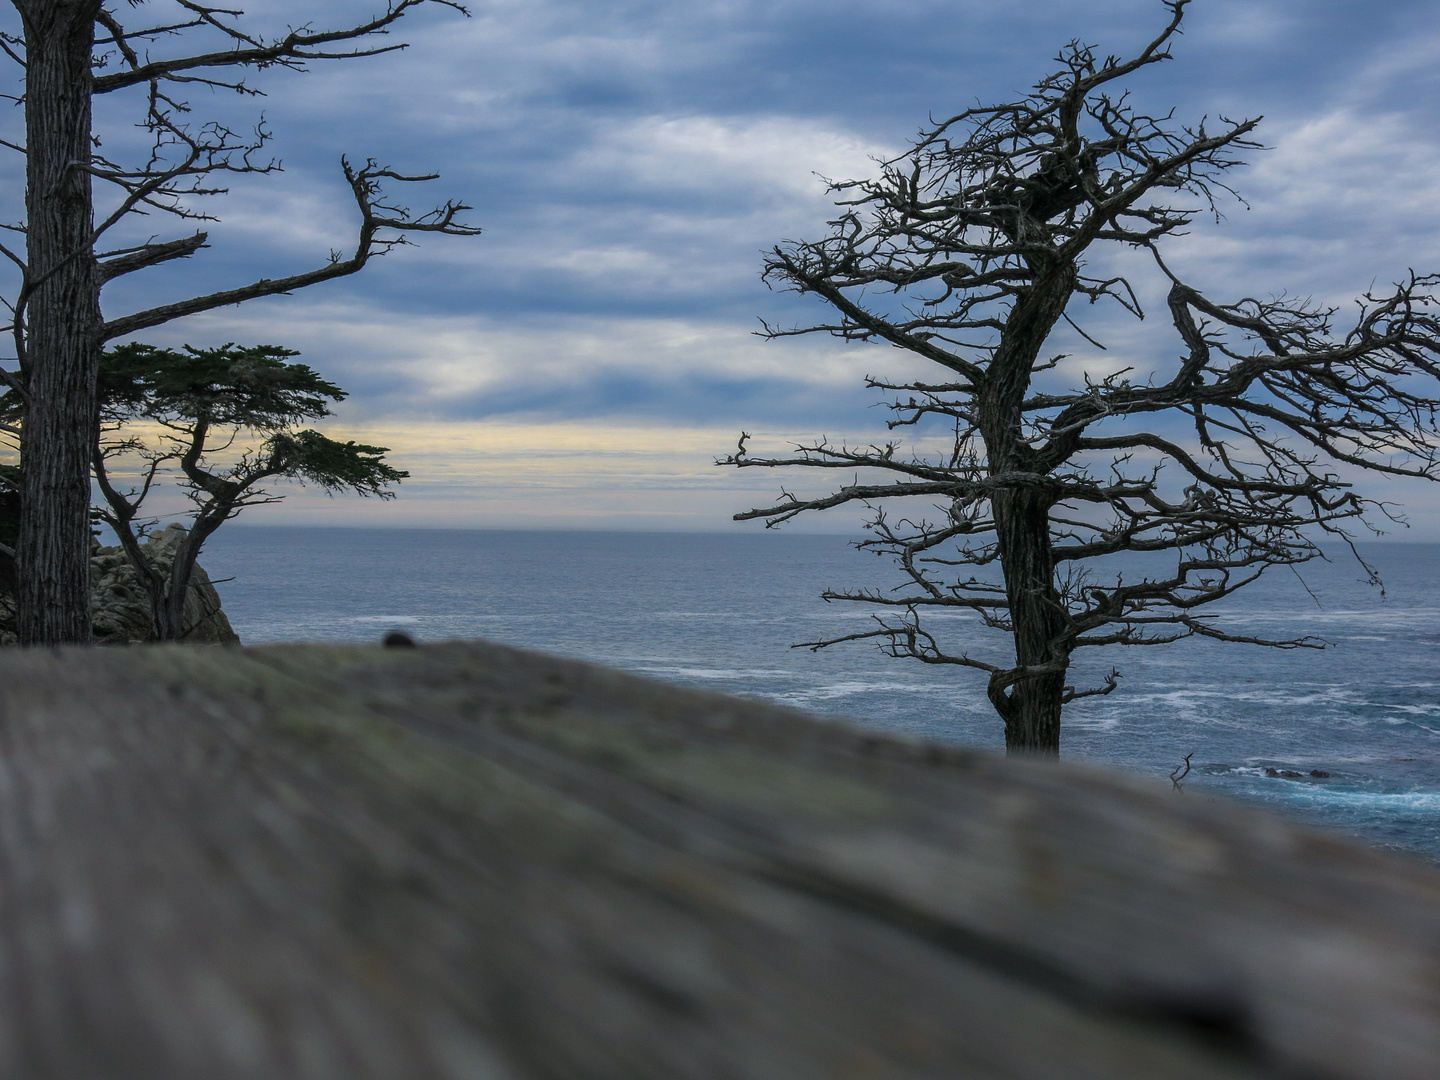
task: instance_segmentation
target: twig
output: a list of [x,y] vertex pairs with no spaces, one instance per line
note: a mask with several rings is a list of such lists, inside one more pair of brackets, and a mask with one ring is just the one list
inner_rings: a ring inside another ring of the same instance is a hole
[[1193,756],[1193,752],[1184,756],[1183,762],[1183,766],[1178,766],[1171,772],[1170,777],[1174,790],[1183,793],[1183,781],[1191,770],[1191,759]]

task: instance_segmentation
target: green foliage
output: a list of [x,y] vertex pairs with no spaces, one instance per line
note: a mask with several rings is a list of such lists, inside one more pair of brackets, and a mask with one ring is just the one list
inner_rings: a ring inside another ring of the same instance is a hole
[[[292,431],[298,423],[330,416],[330,404],[345,399],[346,392],[304,364],[290,361],[299,352],[276,345],[237,346],[233,343],[207,350],[185,345],[180,351],[131,342],[102,355],[99,384],[102,422],[118,433],[137,420],[152,420],[171,430],[169,452],[142,444],[134,435],[109,445],[116,451],[134,451],[152,461],[181,460],[192,487],[217,494],[227,487],[237,495],[236,505],[269,500],[254,498],[253,484],[274,476],[317,485],[332,494],[345,491],[365,496],[394,497],[387,488],[409,475],[384,463],[387,448],[332,440],[315,430]],[[263,442],[228,470],[207,473],[200,465],[215,445],[228,449],[246,432],[267,435]]]
[[329,415],[329,403],[345,399],[344,390],[322,378],[307,365],[287,362],[299,352],[274,345],[239,347],[232,343],[214,349],[196,349],[188,345],[177,351],[132,342],[108,351],[102,355],[99,384],[102,417],[118,422],[144,415],[157,420],[192,421],[270,431]]
[[[96,517],[113,528],[151,598],[156,637],[163,640],[183,639],[186,590],[201,547],[219,526],[246,507],[280,500],[261,485],[276,478],[316,485],[331,494],[346,492],[392,499],[391,487],[409,475],[384,463],[385,447],[337,441],[300,424],[330,415],[330,404],[345,399],[345,392],[304,364],[293,362],[296,351],[272,345],[242,347],[231,343],[217,348],[169,350],[143,344],[125,344],[102,355],[99,382],[101,433],[94,460],[95,481],[104,501]],[[142,505],[157,485],[173,471],[194,506],[189,530],[167,567],[157,566],[141,542],[156,520],[140,518]],[[140,463],[140,485],[124,491],[116,485],[115,462]]]
[[389,448],[348,441],[344,443],[333,440],[314,430],[306,430],[293,434],[276,434],[266,444],[279,475],[315,483],[330,492],[348,490],[363,495],[372,494],[384,499],[393,498],[394,492],[385,489],[409,475],[384,463],[383,456]]

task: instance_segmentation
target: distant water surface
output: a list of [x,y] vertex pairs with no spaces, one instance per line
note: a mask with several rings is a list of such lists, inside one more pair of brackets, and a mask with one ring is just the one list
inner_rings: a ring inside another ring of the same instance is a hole
[[[853,550],[842,537],[779,533],[689,534],[280,528],[237,524],[217,532],[200,560],[219,585],[229,618],[246,644],[288,641],[374,642],[392,628],[424,640],[482,638],[589,659],[675,682],[761,698],[923,738],[1000,748],[1004,739],[978,673],[889,659],[867,642],[813,652],[790,645],[861,630],[870,618],[865,607],[820,601],[824,587],[886,586],[896,580],[888,563]],[[1186,754],[1193,754],[1187,797],[1221,791],[1440,861],[1440,545],[1376,544],[1362,549],[1385,578],[1385,594],[1364,584],[1352,561],[1306,566],[1303,584],[1289,571],[1274,573],[1231,603],[1230,625],[1261,638],[1315,634],[1335,643],[1331,649],[1287,651],[1193,640],[1163,647],[1084,650],[1076,681],[1094,681],[1113,664],[1125,675],[1115,694],[1067,706],[1063,753],[1135,769],[1161,783]],[[945,627],[957,639],[984,641],[978,623],[953,615]],[[1301,779],[1268,778],[1265,769],[1303,773]]]

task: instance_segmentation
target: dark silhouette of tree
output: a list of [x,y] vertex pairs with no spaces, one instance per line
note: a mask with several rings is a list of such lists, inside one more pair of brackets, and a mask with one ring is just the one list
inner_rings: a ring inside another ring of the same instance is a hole
[[18,538],[19,516],[19,479],[18,468],[0,465],[0,632],[14,632],[14,602],[18,585],[16,574],[14,546]]
[[[426,6],[465,10],[452,0],[389,0],[382,12],[339,28],[322,30],[302,25],[268,39],[252,28],[242,10],[189,0],[110,4],[97,0],[10,0],[22,20],[23,36],[0,35],[0,47],[22,71],[25,136],[0,145],[25,156],[26,221],[3,227],[23,238],[23,246],[0,243],[0,254],[18,271],[19,287],[3,301],[10,312],[17,370],[0,372],[8,393],[24,401],[20,524],[17,542],[20,640],[27,645],[89,641],[90,463],[95,440],[97,367],[103,344],[181,317],[248,300],[282,294],[352,273],[417,231],[474,235],[458,218],[467,207],[453,201],[417,215],[386,196],[382,185],[434,179],[402,174],[373,162],[341,164],[360,220],[355,248],[348,256],[334,251],[312,271],[258,281],[124,315],[102,314],[101,289],[118,277],[195,253],[207,245],[205,232],[106,249],[107,239],[136,214],[209,221],[202,199],[222,193],[225,175],[273,172],[279,165],[261,156],[269,137],[262,124],[248,135],[216,122],[194,122],[184,95],[194,87],[258,95],[244,75],[269,68],[305,69],[311,62],[372,56],[406,47],[384,39],[399,20]],[[150,152],[127,164],[102,154],[92,123],[93,98],[133,91],[138,121],[152,136]],[[97,180],[111,196],[97,217],[93,188]]]
[[[871,509],[864,549],[893,555],[904,574],[896,591],[831,591],[825,597],[883,606],[874,629],[808,645],[872,639],[893,656],[984,671],[1011,752],[1058,753],[1063,704],[1115,689],[1118,672],[1086,690],[1066,684],[1071,657],[1081,647],[1167,643],[1191,635],[1284,648],[1322,645],[1313,639],[1269,640],[1227,630],[1204,610],[1275,566],[1305,563],[1327,536],[1349,544],[1350,528],[1382,508],[1351,489],[1360,472],[1440,479],[1436,407],[1440,330],[1433,292],[1440,278],[1411,274],[1390,289],[1363,295],[1352,321],[1339,322],[1339,312],[1288,299],[1213,299],[1167,267],[1160,248],[1230,190],[1224,179],[1252,142],[1256,119],[1190,127],[1136,109],[1118,83],[1166,58],[1189,0],[1168,0],[1169,24],[1137,56],[1100,59],[1092,48],[1074,42],[1058,56],[1059,68],[1020,101],[970,109],[931,127],[875,178],[831,183],[841,213],[820,242],[786,242],[766,258],[767,281],[827,302],[834,321],[792,329],[765,328],[769,337],[828,332],[848,341],[885,342],[934,365],[934,378],[868,380],[891,396],[889,428],[947,432],[938,455],[889,443],[861,448],[822,441],[776,456],[752,456],[745,437],[723,465],[847,470],[855,481],[819,498],[787,494],[774,505],[736,515],[777,525],[801,514],[858,502]],[[1110,247],[1141,252],[1167,292],[1179,358],[1154,357],[1155,374],[1141,382],[1122,371],[1068,390],[1053,372],[1063,360],[1051,339],[1068,328],[1098,346],[1078,324],[1087,306],[1107,301],[1141,317],[1140,302],[1126,277],[1086,272]],[[984,657],[925,617],[935,611],[966,611],[1010,637],[1014,654]],[[897,518],[891,502],[918,499],[934,509]],[[1115,569],[1115,556],[1132,556],[1127,573]],[[1133,553],[1151,557],[1137,571]]]
[[[329,405],[347,394],[303,364],[288,361],[299,353],[275,346],[169,350],[129,343],[103,355],[99,381],[101,433],[93,458],[94,477],[104,502],[97,516],[114,530],[150,599],[157,639],[178,641],[185,635],[184,606],[193,571],[203,545],[220,526],[248,506],[277,502],[281,499],[262,485],[276,478],[314,484],[327,491],[392,498],[390,487],[408,475],[384,463],[385,447],[337,441],[298,425],[330,415]],[[183,488],[195,506],[187,533],[168,568],[156,565],[142,542],[153,521],[140,518],[144,502],[170,470],[178,470]],[[113,474],[115,462],[127,459],[138,467],[139,486],[121,490]]]

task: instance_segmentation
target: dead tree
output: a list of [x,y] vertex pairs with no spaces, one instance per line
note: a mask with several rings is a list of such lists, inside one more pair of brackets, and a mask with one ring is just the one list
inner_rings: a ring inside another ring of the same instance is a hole
[[[250,28],[243,11],[190,0],[121,7],[96,0],[13,0],[24,34],[0,37],[0,47],[23,72],[24,141],[4,140],[2,145],[26,158],[26,221],[4,227],[24,240],[0,249],[18,273],[18,286],[5,300],[17,367],[0,375],[7,393],[23,400],[21,525],[17,545],[20,640],[28,645],[89,641],[90,462],[97,424],[96,377],[102,344],[182,317],[261,297],[279,295],[355,272],[415,231],[473,235],[459,219],[468,206],[452,201],[419,215],[387,198],[381,185],[434,179],[402,174],[371,161],[359,166],[342,160],[343,173],[357,207],[358,235],[351,254],[332,252],[311,271],[261,280],[127,314],[102,314],[101,288],[118,277],[195,253],[206,246],[206,233],[106,247],[136,215],[169,216],[183,223],[214,219],[202,209],[204,197],[222,194],[226,174],[267,173],[279,167],[263,155],[269,136],[263,125],[246,134],[217,122],[195,123],[183,95],[192,86],[256,95],[245,74],[271,67],[305,69],[311,62],[372,56],[406,47],[383,39],[400,19],[427,5],[465,11],[452,0],[390,0],[382,13],[337,29],[294,28],[269,39]],[[98,95],[134,92],[138,121],[152,136],[150,152],[129,163],[106,158],[92,126],[91,103]],[[93,188],[98,180],[106,194],[97,213]],[[137,26],[128,20],[142,13],[151,18]]]
[[[765,328],[769,337],[828,332],[848,341],[884,342],[935,365],[933,379],[869,379],[889,396],[889,429],[944,434],[940,454],[895,441],[863,448],[822,441],[774,456],[751,455],[745,435],[725,465],[845,470],[855,481],[819,498],[786,493],[775,505],[736,515],[777,525],[801,514],[856,502],[871,509],[863,548],[893,555],[904,575],[897,591],[831,591],[825,598],[882,606],[873,629],[807,645],[874,639],[892,656],[983,671],[1011,752],[1058,753],[1063,704],[1115,689],[1118,672],[1086,690],[1066,684],[1074,650],[1105,645],[1150,645],[1192,636],[1286,648],[1321,645],[1313,639],[1269,640],[1227,630],[1204,610],[1276,567],[1316,558],[1326,537],[1348,545],[1353,527],[1383,509],[1352,489],[1349,479],[1362,472],[1440,479],[1436,402],[1440,333],[1433,292],[1440,278],[1410,274],[1392,288],[1363,295],[1352,320],[1340,324],[1338,310],[1282,299],[1212,299],[1166,266],[1161,246],[1231,191],[1225,177],[1250,148],[1256,120],[1187,127],[1133,107],[1120,83],[1168,57],[1188,0],[1168,0],[1169,24],[1137,56],[1100,59],[1092,48],[1074,42],[1058,56],[1059,67],[1021,101],[967,110],[924,131],[906,155],[885,164],[878,178],[831,183],[841,211],[824,240],[776,246],[764,265],[768,282],[827,302],[834,321],[791,329]],[[1098,346],[1078,324],[1089,304],[1112,303],[1140,318],[1138,293],[1124,276],[1086,272],[1108,249],[1137,251],[1165,289],[1180,355],[1153,357],[1154,372],[1061,382],[1054,338],[1068,327]],[[983,656],[971,639],[945,638],[927,613],[958,610],[1009,636],[1014,654]],[[1162,573],[1135,573],[1133,552],[1165,557]],[[886,508],[896,499],[933,505],[900,518]]]

